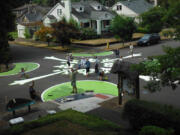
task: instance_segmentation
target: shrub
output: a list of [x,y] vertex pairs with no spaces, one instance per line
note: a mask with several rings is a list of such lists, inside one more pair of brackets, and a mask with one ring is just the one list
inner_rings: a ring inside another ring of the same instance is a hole
[[54,31],[54,29],[50,27],[48,27],[42,26],[39,30],[35,32],[35,35],[36,39],[40,39],[42,41],[47,41],[47,35],[50,34],[51,36]]
[[127,102],[124,107],[124,116],[128,118],[130,123],[135,130],[139,130],[140,129],[144,126],[149,125],[153,125],[158,126],[164,128],[170,128],[174,129],[175,133],[175,134],[179,135],[180,133],[179,124],[180,126],[180,110],[178,109],[176,109],[171,106],[165,105],[161,105],[156,103],[144,101],[138,100],[131,100]]
[[82,28],[81,30],[81,34],[80,39],[83,40],[90,39],[94,39],[99,37],[96,32],[97,31],[92,30],[94,29],[88,28]]
[[24,35],[26,39],[32,38],[31,37],[31,36],[30,32],[28,28],[25,28],[25,32]]
[[170,129],[171,130],[166,130],[166,129],[154,126],[144,126],[139,133],[139,135],[173,135],[173,133],[174,131]]
[[137,30],[138,33],[148,33],[148,30],[146,28],[142,27],[138,27]]
[[107,130],[119,131],[121,128],[117,125],[106,120],[101,119],[97,117],[89,115],[75,111],[71,110],[65,110],[67,111],[60,112],[56,114],[52,115],[44,116],[46,117],[41,117],[40,119],[28,122],[27,122],[17,125],[12,126],[10,129],[6,130],[7,135],[19,135],[23,133],[24,132],[26,132],[35,128],[41,127],[58,121],[65,120],[69,121],[69,122],[81,125],[88,128],[88,129],[98,131],[105,131],[103,130],[109,131]]
[[174,29],[165,29],[161,31],[161,33],[163,36],[169,38],[167,37],[173,38],[175,31]]

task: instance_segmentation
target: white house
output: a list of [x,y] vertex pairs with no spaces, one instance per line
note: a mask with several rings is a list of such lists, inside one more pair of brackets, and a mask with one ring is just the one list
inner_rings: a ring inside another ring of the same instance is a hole
[[97,31],[97,34],[101,34],[103,30],[104,31],[107,31],[110,24],[110,22],[115,15],[111,11],[107,10],[104,6],[99,3],[95,1],[87,0],[88,1],[72,2],[71,4],[71,0],[62,0],[62,1],[56,4],[43,18],[43,22],[45,26],[50,26],[51,23],[56,22],[60,20],[64,17],[68,20],[71,18],[72,18],[78,22],[81,27],[89,27]]
[[44,7],[34,4],[26,4],[22,6],[17,8],[13,9],[13,12],[16,16],[16,20],[18,35],[19,38],[25,38],[25,30],[28,29],[32,36],[33,34],[42,24],[42,20],[43,16],[51,9],[48,7]]
[[112,6],[112,10],[116,12],[117,14],[126,16],[135,18],[135,21],[138,22],[139,22],[138,17],[141,14],[147,11],[152,8],[153,8],[153,5],[149,3],[145,0],[128,0],[124,1],[120,1],[115,4]]

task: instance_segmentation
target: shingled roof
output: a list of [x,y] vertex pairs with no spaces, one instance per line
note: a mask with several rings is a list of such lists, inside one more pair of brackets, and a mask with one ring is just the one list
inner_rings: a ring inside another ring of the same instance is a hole
[[120,3],[124,5],[138,14],[140,14],[147,11],[151,8],[153,7],[153,5],[144,0],[128,0],[124,1],[121,1],[117,2]]
[[17,16],[16,19],[17,19],[16,22],[20,24],[24,24],[23,19],[25,17],[27,18],[28,22],[28,23],[32,23],[42,21],[42,17],[50,10],[50,7],[43,7],[38,5],[32,4],[27,4],[25,5],[20,7],[12,10],[15,12],[22,11],[24,12],[20,12],[23,14]]
[[[88,19],[95,20],[100,19],[101,16],[104,16],[104,14],[108,13],[112,15],[113,15],[115,14],[104,7],[104,6],[99,3],[95,1],[88,0],[88,1],[72,2],[72,14],[78,18],[79,19]],[[84,11],[83,12],[79,12],[74,9],[78,7],[79,7],[82,6],[84,7]],[[92,7],[92,6],[96,6],[94,5],[100,5],[102,6],[102,10],[97,10]]]

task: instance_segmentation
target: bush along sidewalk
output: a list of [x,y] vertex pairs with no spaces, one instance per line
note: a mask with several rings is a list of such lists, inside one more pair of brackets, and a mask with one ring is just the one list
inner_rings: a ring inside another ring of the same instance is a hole
[[155,126],[144,126],[139,133],[139,135],[174,135],[174,131],[171,129],[166,130],[166,129]]
[[168,129],[170,128],[174,130],[176,132],[173,134],[178,135],[180,135],[180,110],[178,109],[176,109],[171,106],[158,104],[156,103],[139,100],[130,100],[125,104],[124,109],[123,116],[128,119],[131,125],[135,130],[139,130],[144,126],[149,125],[153,125]]
[[[89,115],[75,111],[71,110],[65,110],[67,111],[60,112],[56,114],[50,115],[48,115],[44,117],[42,117],[37,120],[32,121],[23,123],[18,125],[15,125],[11,127],[2,133],[4,135],[19,135],[23,133],[27,132],[33,129],[45,126],[46,125],[54,123],[58,121],[61,121],[66,120],[72,123],[80,125],[85,127],[89,129],[89,130],[100,131],[108,131],[108,130],[120,132],[122,128],[119,126],[113,123],[106,120],[101,119],[97,117]],[[0,133],[1,135],[1,131]]]

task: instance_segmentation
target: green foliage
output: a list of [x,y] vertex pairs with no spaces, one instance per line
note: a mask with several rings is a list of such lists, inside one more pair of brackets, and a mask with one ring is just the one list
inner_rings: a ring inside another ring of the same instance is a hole
[[114,131],[112,130],[116,131],[120,129],[120,127],[115,124],[112,123],[108,121],[89,115],[78,112],[72,110],[68,110],[66,111],[65,111],[58,113],[54,115],[50,115],[40,118],[40,119],[29,122],[26,122],[22,124],[12,126],[11,128],[7,130],[7,134],[10,135],[18,135],[24,132],[26,132],[35,128],[50,124],[58,121],[65,120],[66,120],[73,123],[81,125],[88,128],[88,129],[98,131],[103,131],[103,130],[107,131],[109,130]]
[[116,38],[120,38],[124,41],[122,42],[127,41],[132,39],[133,32],[134,33],[136,29],[136,27],[134,21],[134,19],[129,17],[121,16],[118,15],[112,20],[110,28],[113,33],[114,33]]
[[172,37],[176,34],[174,34],[175,30],[173,29],[163,29],[161,32],[162,36],[166,37],[167,38],[174,38]]
[[18,34],[16,30],[15,32],[9,32],[8,35],[9,35],[13,38],[15,39],[18,38]]
[[62,19],[62,20],[56,23],[52,24],[52,27],[54,30],[53,34],[52,34],[61,45],[64,46],[64,44],[69,45],[70,43],[70,39],[77,37],[80,33],[78,28],[73,25],[75,24],[69,23],[64,19]]
[[47,6],[53,6],[58,2],[60,1],[58,0],[33,0],[32,2],[40,5]]
[[29,29],[27,28],[25,28],[25,32],[24,35],[26,39],[30,39],[32,36],[30,33]]
[[[175,48],[167,47],[163,47],[163,49],[165,53],[164,55],[155,56],[151,57],[149,57],[149,60],[132,66],[132,69],[137,71],[141,74],[147,75],[151,75],[153,78],[154,81],[156,78],[160,79],[161,84],[164,86],[171,86],[174,90],[177,86],[178,85],[174,83],[175,81],[180,80],[180,60],[179,62],[180,56],[180,47]],[[150,88],[149,86],[153,86],[150,84],[148,87]],[[157,82],[156,85],[158,84]]]
[[91,39],[95,39],[99,37],[96,32],[97,31],[92,30],[94,29],[88,28],[81,28],[81,33],[80,37],[77,38],[80,38],[82,40]]
[[139,133],[139,135],[173,135],[174,131],[172,130],[166,130],[166,129],[155,126],[144,126]]
[[140,22],[140,26],[144,28],[148,33],[156,33],[160,32],[163,26],[163,22],[162,19],[164,16],[166,12],[164,8],[158,7],[154,7],[156,8],[151,9],[148,11],[142,14],[141,15],[140,17],[142,21]]
[[179,135],[180,133],[179,124],[180,126],[180,110],[178,109],[173,108],[172,106],[164,105],[159,104],[151,102],[139,100],[131,100],[125,103],[123,115],[127,118],[132,126],[135,130],[140,130],[143,126],[152,125],[153,125],[168,129],[170,128],[174,130],[175,132],[176,133],[172,135]]
[[172,3],[169,8],[166,14],[163,18],[163,21],[166,22],[166,25],[175,29],[175,34],[176,38],[180,39],[180,15],[179,17],[180,11],[180,1],[179,1]]

